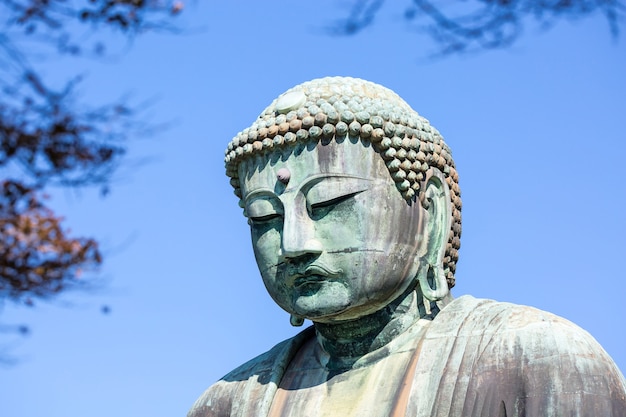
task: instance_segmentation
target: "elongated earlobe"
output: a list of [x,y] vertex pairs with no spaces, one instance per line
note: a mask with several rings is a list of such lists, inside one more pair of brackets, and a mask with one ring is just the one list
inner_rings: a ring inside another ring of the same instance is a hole
[[[431,264],[424,260],[424,264],[419,267],[424,271],[419,271],[417,277],[421,291],[424,297],[431,301],[438,301],[444,298],[449,292],[449,290],[445,276],[445,272],[443,268],[443,261],[439,264]],[[434,289],[430,284],[428,279],[431,272],[432,271]]]
[[450,193],[443,175],[438,169],[431,168],[426,174],[424,191],[420,199],[421,204],[427,212],[426,228],[427,246],[426,254],[420,258],[417,279],[423,296],[431,301],[437,301],[443,299],[449,293],[444,266],[444,260],[447,241],[451,226],[451,216]]
[[304,321],[304,318],[291,314],[290,317],[290,324],[295,327],[299,327],[303,325]]

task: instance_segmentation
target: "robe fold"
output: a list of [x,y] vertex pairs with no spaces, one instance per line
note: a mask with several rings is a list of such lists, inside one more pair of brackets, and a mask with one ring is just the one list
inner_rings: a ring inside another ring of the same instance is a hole
[[[383,375],[386,380],[398,381],[394,398],[381,398],[369,416],[454,417],[537,417],[541,416],[594,417],[626,417],[626,382],[610,357],[589,334],[567,320],[535,308],[463,296],[450,303],[420,333],[420,340],[415,341],[408,367],[398,375]],[[283,375],[302,346],[315,338],[314,328],[310,327],[229,373],[203,393],[190,410],[188,417],[268,416],[280,385]]]

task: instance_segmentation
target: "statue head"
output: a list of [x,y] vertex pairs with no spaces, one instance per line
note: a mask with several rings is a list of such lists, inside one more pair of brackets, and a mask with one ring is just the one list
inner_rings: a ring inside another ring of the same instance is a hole
[[450,151],[439,132],[392,91],[376,84],[353,78],[334,77],[310,81],[290,89],[272,102],[251,126],[238,134],[230,143],[226,152],[226,170],[250,224],[255,255],[266,287],[275,301],[294,317],[326,322],[354,319],[377,311],[418,285],[424,297],[434,301],[443,298],[453,285],[461,233],[461,204],[458,177]]

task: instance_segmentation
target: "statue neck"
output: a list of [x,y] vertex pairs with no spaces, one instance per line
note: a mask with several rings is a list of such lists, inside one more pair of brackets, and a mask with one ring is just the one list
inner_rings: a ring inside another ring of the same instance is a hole
[[417,301],[417,295],[414,290],[410,290],[384,308],[374,313],[352,321],[333,323],[315,323],[316,334],[321,347],[329,356],[328,368],[338,370],[350,368],[359,358],[386,345],[420,319],[420,313]]

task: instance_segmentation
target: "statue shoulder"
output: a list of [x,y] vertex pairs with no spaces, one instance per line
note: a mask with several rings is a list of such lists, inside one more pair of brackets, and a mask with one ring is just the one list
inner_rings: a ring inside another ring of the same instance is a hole
[[270,405],[275,391],[286,367],[301,345],[314,334],[313,327],[304,330],[295,336],[278,344],[268,351],[237,367],[207,389],[196,401],[189,412],[187,417],[210,417],[237,415],[246,409],[249,414],[243,413],[241,415],[263,415],[261,411]]
[[[611,358],[589,333],[562,317],[531,307],[464,296],[453,301],[442,310],[434,320],[426,338],[424,350],[438,349],[431,360],[449,386],[462,385],[462,392],[475,392],[478,399],[483,392],[489,392],[499,400],[492,405],[495,411],[502,401],[508,409],[523,403],[526,415],[546,415],[546,410],[551,409],[558,415],[591,415],[626,416],[626,386],[623,376]],[[459,363],[457,367],[451,367],[450,363]]]
[[459,326],[461,333],[476,335],[478,330],[483,340],[487,337],[500,341],[507,341],[515,345],[529,349],[519,353],[527,355],[541,355],[541,353],[568,352],[574,354],[578,352],[583,353],[600,353],[602,357],[609,356],[595,339],[586,331],[570,321],[552,313],[528,306],[477,298],[469,296],[463,296],[455,300],[441,312],[438,318],[447,321],[452,326]]
[[440,322],[436,330],[441,333],[462,335],[471,339],[479,337],[482,343],[497,344],[508,350],[500,352],[509,357],[522,357],[530,363],[545,358],[552,358],[556,355],[561,358],[566,358],[570,361],[582,360],[598,361],[602,367],[605,362],[615,366],[612,360],[600,345],[589,333],[570,321],[552,313],[528,306],[464,296],[453,301],[440,312],[435,321]]

